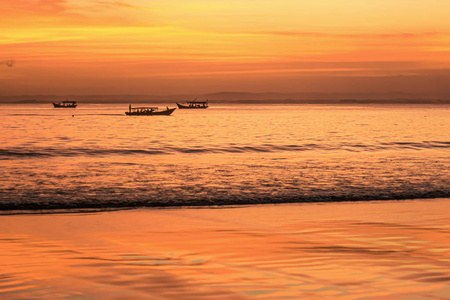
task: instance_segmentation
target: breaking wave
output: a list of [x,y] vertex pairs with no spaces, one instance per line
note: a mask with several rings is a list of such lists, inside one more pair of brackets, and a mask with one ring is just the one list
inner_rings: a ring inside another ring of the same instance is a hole
[[6,159],[9,157],[20,157],[24,158],[29,157],[56,157],[61,156],[65,157],[78,156],[97,156],[120,155],[168,155],[172,154],[207,153],[231,153],[272,152],[289,151],[293,152],[310,151],[334,151],[338,150],[356,152],[372,151],[401,150],[410,149],[414,150],[433,149],[450,149],[450,142],[442,141],[425,141],[421,142],[386,142],[375,145],[368,145],[351,143],[329,144],[317,144],[313,143],[303,144],[295,144],[279,145],[265,144],[257,146],[238,145],[230,146],[201,146],[187,147],[165,146],[143,149],[119,149],[97,148],[44,148],[24,147],[6,148],[0,149],[0,159]]
[[103,197],[99,198],[85,195],[84,199],[57,199],[58,196],[50,198],[35,195],[25,199],[19,199],[15,197],[14,201],[0,203],[0,215],[23,213],[75,212],[80,211],[101,211],[123,209],[150,208],[204,207],[216,207],[225,206],[248,205],[295,203],[321,203],[359,201],[402,200],[440,198],[450,198],[450,189],[442,190],[416,191],[395,192],[383,190],[377,190],[363,191],[361,194],[357,193],[343,193],[329,192],[307,196],[285,195],[275,196],[263,195],[229,195],[227,198],[222,195],[214,195],[186,198],[181,195],[174,197],[161,197],[161,195],[148,196],[149,194],[137,196],[136,195],[128,196],[125,194],[115,197]]

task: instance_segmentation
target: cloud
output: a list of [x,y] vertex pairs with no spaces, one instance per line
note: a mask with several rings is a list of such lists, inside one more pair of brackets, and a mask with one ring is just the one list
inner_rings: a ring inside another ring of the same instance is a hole
[[51,14],[56,14],[67,10],[67,2],[64,0],[6,0],[2,5],[0,9],[1,14],[8,13],[21,14],[25,13],[44,14],[46,15]]
[[72,0],[2,0],[0,7],[0,32],[6,32],[6,34],[13,32],[17,35],[17,30],[25,28],[29,33],[24,36],[31,35],[37,30],[41,28],[51,28],[47,31],[51,32],[63,28],[102,27],[155,27],[155,18],[153,10],[149,8],[135,6],[124,1],[94,0],[86,0],[82,1]]
[[119,1],[97,1],[97,3],[104,5],[110,6],[112,7],[129,8],[138,8],[128,3],[123,2]]
[[249,34],[267,35],[284,36],[301,37],[326,38],[353,38],[357,39],[366,38],[391,39],[417,38],[426,38],[439,36],[445,34],[438,32],[433,32],[411,33],[407,32],[399,33],[373,33],[375,34],[367,33],[356,34],[348,33],[332,33],[314,32],[292,31],[268,31],[264,32],[253,32]]

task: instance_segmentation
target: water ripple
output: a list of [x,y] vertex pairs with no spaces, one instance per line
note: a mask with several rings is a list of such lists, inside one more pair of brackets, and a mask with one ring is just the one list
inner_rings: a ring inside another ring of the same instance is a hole
[[[165,146],[142,149],[131,149],[127,148],[123,149],[111,148],[84,148],[30,147],[16,147],[0,149],[0,159],[6,159],[9,157],[34,157],[83,156],[132,155],[148,155],[175,154],[179,153],[184,154],[219,153],[247,153],[264,152],[273,153],[282,151],[289,152],[312,151],[332,151],[341,150],[357,152],[413,149],[417,150],[424,149],[450,149],[450,142],[440,141],[425,141],[423,142],[383,142],[376,145],[372,145],[345,143],[335,145],[331,144],[297,144],[278,145],[266,144],[258,146],[241,145],[239,146],[199,146],[185,147]],[[61,137],[60,139],[64,140],[67,138]]]

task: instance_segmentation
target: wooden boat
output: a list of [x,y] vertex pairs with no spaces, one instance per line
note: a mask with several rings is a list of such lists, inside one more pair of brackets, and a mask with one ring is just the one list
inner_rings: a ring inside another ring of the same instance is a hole
[[60,102],[56,102],[58,103],[52,102],[55,108],[76,108],[77,106],[77,105],[76,101],[64,101]]
[[142,115],[146,116],[159,115],[167,115],[167,116],[173,113],[176,108],[173,108],[169,109],[168,107],[164,110],[159,110],[159,108],[157,107],[136,107],[132,108],[130,104],[129,109],[130,110],[124,113],[127,115]]
[[183,103],[176,103],[179,109],[205,109],[209,107],[208,104],[208,100],[204,101],[196,101],[196,99],[194,100],[189,102]]

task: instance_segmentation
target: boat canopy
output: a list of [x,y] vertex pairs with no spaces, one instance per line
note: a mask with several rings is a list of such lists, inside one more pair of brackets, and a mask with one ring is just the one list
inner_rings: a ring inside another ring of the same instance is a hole
[[205,104],[209,102],[207,101],[199,101],[193,100],[195,101],[189,101],[186,103],[201,104]]
[[130,107],[130,110],[133,111],[137,111],[141,112],[148,111],[158,111],[158,107]]
[[189,107],[194,108],[199,108],[208,107],[208,100],[204,101],[199,101],[195,99],[196,100],[186,102],[186,105],[187,103]]

